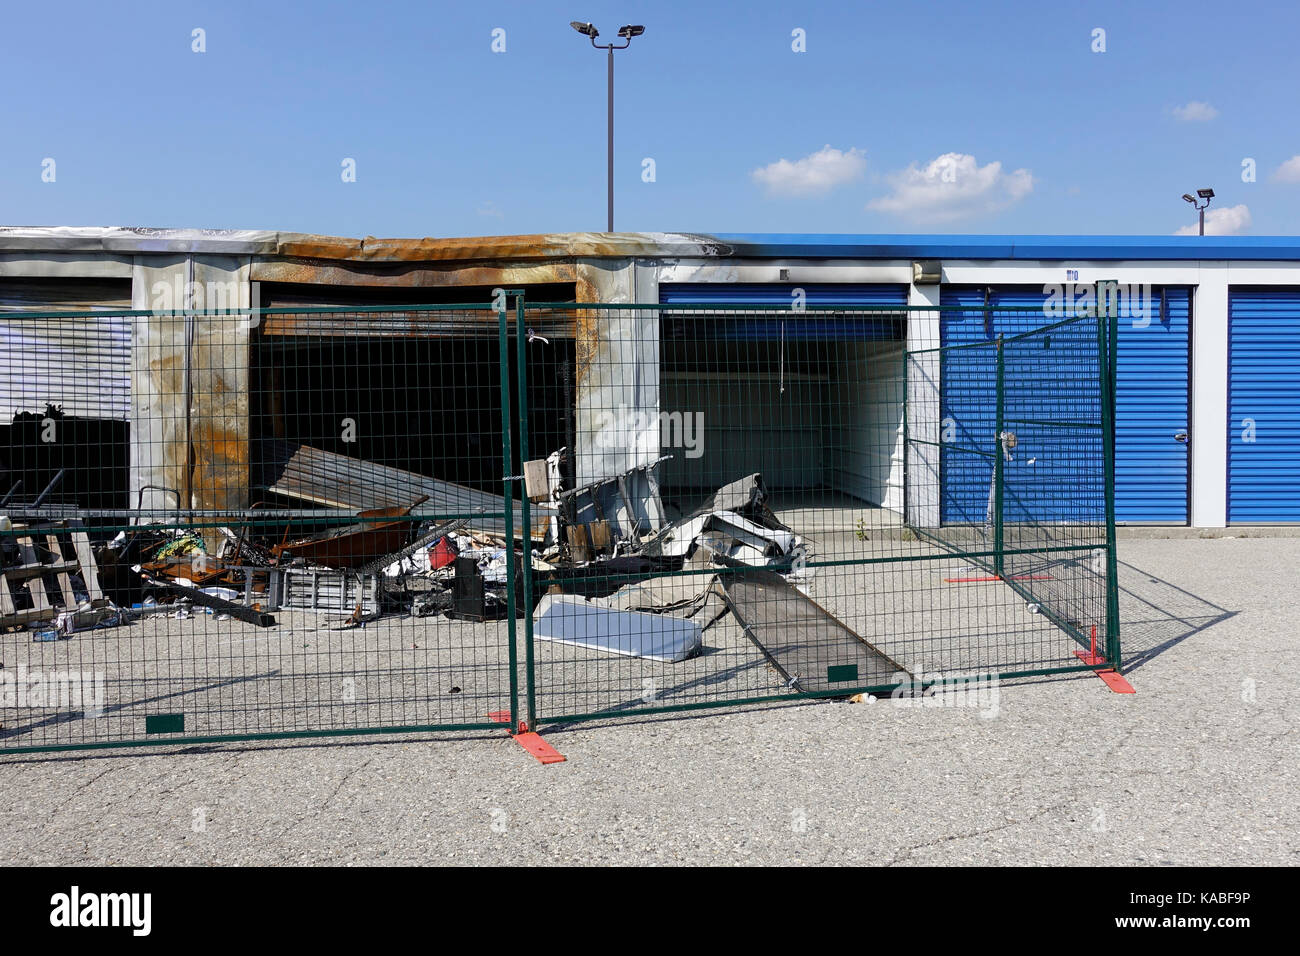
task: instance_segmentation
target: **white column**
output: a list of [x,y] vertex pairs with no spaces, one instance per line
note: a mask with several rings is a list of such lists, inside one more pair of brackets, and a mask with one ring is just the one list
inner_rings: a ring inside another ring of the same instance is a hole
[[[908,429],[912,438],[932,444],[913,444],[907,452],[909,465],[907,477],[907,522],[918,527],[934,528],[940,525],[940,479],[938,442],[940,438],[940,365],[938,353],[932,352],[906,358]],[[908,352],[937,348],[940,343],[939,314],[934,311],[909,314],[906,335]],[[910,285],[908,306],[937,308],[940,302],[940,285]]]
[[1217,528],[1226,526],[1227,502],[1228,316],[1228,264],[1224,262],[1202,262],[1194,298],[1192,323],[1191,416],[1190,430],[1191,452],[1191,524],[1196,527]]

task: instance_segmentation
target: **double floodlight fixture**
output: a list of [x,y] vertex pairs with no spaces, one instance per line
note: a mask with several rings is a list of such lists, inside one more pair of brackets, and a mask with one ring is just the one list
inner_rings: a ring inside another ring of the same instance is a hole
[[[600,35],[599,31],[591,22],[571,21],[570,26],[581,34],[589,38],[595,47],[595,41]],[[632,38],[642,35],[646,28],[642,25],[624,25],[618,29],[617,36],[629,43]],[[610,49],[610,46],[601,46],[600,49]],[[620,47],[611,47],[618,49],[626,47],[627,43]]]
[[1199,211],[1199,235],[1204,236],[1205,216],[1205,210],[1215,195],[1214,190],[1208,187],[1196,189],[1196,198],[1189,193],[1183,193],[1182,199],[1191,204]]

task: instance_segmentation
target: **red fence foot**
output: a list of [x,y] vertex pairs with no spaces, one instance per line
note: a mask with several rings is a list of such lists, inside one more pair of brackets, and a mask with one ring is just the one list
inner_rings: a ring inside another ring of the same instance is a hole
[[1136,690],[1119,672],[1110,666],[1106,659],[1099,656],[1094,653],[1085,653],[1081,651],[1074,651],[1075,655],[1088,666],[1093,667],[1097,676],[1103,680],[1112,691],[1123,694],[1135,694]]
[[1136,690],[1118,671],[1110,669],[1096,671],[1097,675],[1103,680],[1112,691],[1123,694],[1135,694]]
[[565,757],[559,753],[537,733],[525,730],[526,725],[521,723],[520,732],[513,735],[513,739],[542,764],[549,764],[567,761]]
[[1112,691],[1123,694],[1136,694],[1135,688],[1115,669],[1111,667],[1106,659],[1097,653],[1097,625],[1092,625],[1090,636],[1090,648],[1088,652],[1074,651],[1075,656],[1089,666],[1095,668],[1095,672]]
[[[558,752],[537,733],[528,731],[526,722],[520,721],[518,731],[512,734],[512,738],[541,763],[546,764],[565,762],[567,758]],[[487,717],[497,723],[510,724],[510,711],[495,711],[488,713]]]

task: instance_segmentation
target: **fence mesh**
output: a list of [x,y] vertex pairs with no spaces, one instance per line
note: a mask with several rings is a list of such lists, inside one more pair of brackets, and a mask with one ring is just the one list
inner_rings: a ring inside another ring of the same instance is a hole
[[998,340],[946,342],[943,309],[529,304],[515,296],[506,311],[478,305],[212,314],[4,314],[3,486],[0,750],[518,725],[809,696],[915,692],[943,681],[1077,668],[1096,631],[1100,652],[1117,661],[1111,507],[1112,459],[1106,330],[1087,315]]

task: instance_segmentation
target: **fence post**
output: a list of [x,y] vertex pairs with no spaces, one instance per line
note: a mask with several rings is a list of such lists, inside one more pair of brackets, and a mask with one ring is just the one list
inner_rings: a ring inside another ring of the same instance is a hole
[[1110,664],[1118,670],[1121,665],[1118,581],[1115,513],[1115,472],[1117,392],[1118,304],[1118,283],[1111,280],[1105,283],[1098,283],[1097,302],[1100,310],[1102,301],[1101,288],[1107,285],[1106,309],[1099,318],[1100,331],[1104,330],[1103,390],[1102,395],[1105,488],[1106,556],[1106,656]]
[[994,567],[996,576],[1000,578],[1004,575],[1004,522],[1003,518],[1004,502],[1004,452],[1005,378],[1004,347],[1003,336],[998,335],[996,350],[996,410],[994,476]]
[[504,499],[503,516],[506,543],[507,629],[510,693],[510,733],[517,732],[519,703],[516,638],[516,612],[515,569],[513,539],[513,496],[511,434],[512,426],[509,366],[509,351],[506,304],[504,290],[496,290],[500,295],[498,316],[499,324],[499,361],[503,458],[502,491]]
[[[526,482],[521,479],[519,486],[521,490],[521,509],[523,552],[523,598],[526,675],[526,702],[527,726],[529,730],[536,730],[533,630],[533,578],[531,562],[531,508]],[[525,327],[525,297],[521,294],[516,297],[516,336],[519,422],[520,428],[519,449],[521,468],[529,459],[528,431],[529,427],[529,410],[527,394],[527,331]]]

